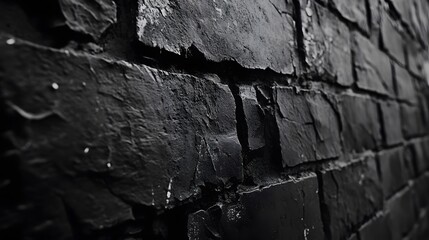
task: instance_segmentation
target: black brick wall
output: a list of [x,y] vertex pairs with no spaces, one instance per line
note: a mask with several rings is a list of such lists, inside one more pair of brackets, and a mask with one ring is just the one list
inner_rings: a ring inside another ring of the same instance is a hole
[[144,239],[237,240],[294,239],[311,240],[429,239],[429,0],[227,0],[206,1],[174,0],[0,0],[0,98],[2,123],[0,127],[0,239]]

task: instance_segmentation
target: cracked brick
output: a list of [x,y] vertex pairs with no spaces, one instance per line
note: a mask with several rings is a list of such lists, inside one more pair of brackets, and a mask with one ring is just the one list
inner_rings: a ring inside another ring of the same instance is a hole
[[283,166],[295,166],[302,163],[338,157],[341,149],[340,136],[339,137],[340,125],[336,107],[335,99],[328,99],[328,96],[321,93],[306,91],[297,92],[291,88],[276,87],[274,90],[274,100],[278,108],[275,114],[275,119],[279,133],[279,140],[282,158]]
[[293,6],[291,1],[276,0],[266,1],[253,0],[244,2],[240,0],[224,1],[217,1],[191,2],[184,0],[175,1],[163,0],[139,0],[139,7],[137,21],[137,34],[140,41],[145,44],[154,47],[158,47],[174,53],[179,54],[193,46],[204,55],[206,59],[217,62],[232,60],[237,62],[243,67],[255,69],[265,69],[269,68],[277,72],[290,74],[294,72],[296,57],[295,49],[294,24],[292,17]]
[[332,5],[341,15],[342,16],[349,21],[357,24],[363,31],[368,32],[369,32],[369,28],[367,20],[367,12],[365,0],[330,0],[330,1]]

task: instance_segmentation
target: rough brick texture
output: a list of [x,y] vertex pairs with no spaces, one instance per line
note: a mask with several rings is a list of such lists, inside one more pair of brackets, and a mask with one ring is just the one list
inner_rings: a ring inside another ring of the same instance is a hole
[[429,0],[228,0],[205,1],[187,0],[76,0],[22,1],[0,0],[0,99],[2,123],[0,127],[0,239],[159,240],[266,240],[340,240],[429,239]]

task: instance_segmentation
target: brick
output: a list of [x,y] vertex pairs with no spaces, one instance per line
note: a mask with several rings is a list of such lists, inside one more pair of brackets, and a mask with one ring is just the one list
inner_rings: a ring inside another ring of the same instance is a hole
[[321,180],[323,196],[323,206],[325,206],[326,212],[323,212],[324,222],[331,223],[327,226],[329,233],[328,239],[336,240],[337,239],[344,239],[348,236],[349,232],[357,228],[362,221],[373,215],[376,211],[382,207],[383,201],[382,187],[378,178],[375,160],[372,158],[368,158],[343,167],[321,172]]
[[[423,93],[418,95],[418,105],[420,109],[421,121],[422,127],[422,133],[428,133],[429,131],[428,127],[426,126],[429,126],[429,97],[428,91],[426,91]],[[423,89],[427,86],[422,86],[422,85],[418,88]],[[422,83],[422,82],[420,83],[425,84],[427,83]]]
[[413,186],[416,197],[417,203],[418,208],[421,209],[428,207],[429,203],[429,172],[426,172],[418,178],[415,182]]
[[365,0],[331,0],[331,3],[336,10],[346,19],[351,22],[356,23],[360,28],[366,32],[368,32],[369,28],[367,20],[367,12]]
[[414,35],[424,47],[428,46],[427,40],[429,35],[427,34],[429,33],[428,18],[427,13],[429,9],[429,3],[425,0],[412,0],[406,5],[408,5],[410,10],[411,22],[410,26]]
[[416,149],[413,143],[411,143],[404,146],[404,163],[405,167],[403,171],[404,171],[409,179],[416,177],[419,174],[417,174],[415,162],[416,162],[416,155],[420,154],[419,153],[419,152],[415,151],[420,149]]
[[405,66],[406,61],[405,60],[405,44],[404,39],[398,29],[399,23],[394,21],[388,17],[387,13],[382,14],[381,27],[381,34],[383,46],[386,49],[390,56],[397,60],[401,65]]
[[400,104],[401,115],[402,131],[405,138],[409,138],[418,136],[424,134],[426,130],[422,120],[420,109],[418,106],[405,104]]
[[96,39],[100,38],[100,37],[112,24],[116,23],[117,19],[117,14],[116,5],[113,0],[99,0],[95,3],[96,7],[88,2],[84,0],[60,0],[59,3],[61,10],[61,12],[65,19],[65,24],[71,29],[78,32],[89,35]]
[[340,99],[340,106],[341,120],[343,127],[342,134],[345,150],[348,152],[361,152],[367,149],[374,149],[380,145],[382,140],[381,131],[377,106],[373,100],[355,96],[347,95],[342,95]]
[[265,146],[264,121],[263,111],[257,100],[255,87],[250,86],[239,86],[239,94],[241,99],[246,127],[245,127],[244,131],[246,131],[247,135],[248,146],[249,150],[256,150],[261,148]]
[[[210,236],[217,236],[221,239],[241,239],[245,240],[282,239],[324,239],[323,227],[321,219],[318,197],[318,185],[316,176],[313,174],[293,181],[274,184],[258,190],[252,190],[241,193],[238,202],[229,204],[222,206],[221,214],[217,218],[218,220],[213,221],[213,217],[208,217],[206,212],[200,211],[190,215],[188,222],[188,235],[189,239],[211,239]],[[211,226],[219,226],[217,229]]]
[[232,60],[236,61],[242,66],[248,68],[264,69],[269,68],[277,72],[290,74],[294,72],[295,49],[294,24],[292,17],[293,6],[290,1],[277,0],[269,1],[259,1],[255,0],[244,2],[240,0],[224,1],[202,1],[190,2],[186,0],[173,1],[159,0],[152,1],[138,0],[137,34],[140,42],[152,47],[158,47],[177,54],[181,54],[192,46],[202,53],[206,59],[217,62]]
[[417,169],[416,169],[419,174],[421,174],[425,171],[429,170],[429,157],[428,140],[426,139],[417,143],[416,148],[417,149],[419,149],[415,151],[418,152],[415,165]]
[[393,95],[394,91],[391,66],[389,58],[366,38],[354,31],[352,43],[354,69],[356,72],[356,76],[357,86],[362,89],[386,95]]
[[383,5],[384,1],[380,0],[370,0],[372,1],[368,1],[371,17],[370,28],[370,37],[371,41],[375,44],[379,43],[380,34],[381,14],[383,10]]
[[351,55],[350,33],[348,27],[325,8],[312,1],[301,0],[301,11],[303,38],[305,53],[305,59],[310,71],[325,80],[332,81],[345,86],[350,86],[353,82]]
[[283,162],[283,166],[295,166],[302,163],[338,157],[340,150],[339,120],[335,109],[336,105],[335,100],[329,100],[327,96],[322,93],[318,93],[309,91],[300,91],[298,94],[293,88],[276,87],[274,90],[274,100],[278,107],[278,109],[275,114],[275,119],[279,133],[279,141]]
[[417,104],[417,94],[414,80],[407,70],[397,64],[394,64],[394,71],[395,75],[394,76],[396,88],[396,92],[398,99],[405,101],[412,104]]
[[[20,153],[20,157],[35,161],[22,166],[24,172],[39,171],[42,179],[53,183],[50,190],[78,199],[92,196],[105,199],[96,203],[80,201],[81,212],[91,216],[96,215],[93,208],[106,209],[113,207],[116,201],[129,208],[124,202],[147,206],[164,207],[175,201],[182,201],[196,194],[205,183],[221,186],[233,179],[241,182],[242,175],[241,147],[236,134],[235,102],[228,86],[221,83],[217,77],[198,78],[190,75],[165,72],[145,66],[107,60],[90,56],[38,47],[15,40],[14,44],[6,44],[7,37],[0,36],[0,66],[2,78],[0,90],[11,112],[23,120],[23,128],[29,131],[26,141],[37,143]],[[91,189],[80,189],[76,187],[67,187],[75,176],[82,177],[82,186],[103,182],[102,187]],[[99,211],[105,213],[97,217],[96,222],[103,222],[99,218],[115,219],[122,211]],[[43,195],[48,193],[41,191],[37,195]]]
[[387,217],[383,215],[378,215],[373,219],[366,223],[360,228],[359,232],[360,240],[385,239],[392,239],[390,225]]
[[405,172],[405,165],[403,157],[403,148],[397,148],[395,149],[382,151],[378,157],[380,169],[382,186],[383,186],[383,191],[385,198],[389,197],[399,190],[407,183],[409,175]]
[[401,128],[401,120],[399,104],[393,101],[387,101],[379,103],[380,108],[383,126],[384,143],[388,146],[396,145],[402,142],[403,138]]
[[392,235],[392,239],[403,239],[401,238],[412,229],[413,225],[417,219],[416,209],[415,208],[414,197],[411,190],[408,188],[393,197],[387,204],[387,209],[389,217],[391,224]]
[[409,143],[407,146],[408,152],[407,157],[407,161],[412,165],[416,175],[420,175],[421,174],[428,169],[429,169],[429,162],[427,156],[426,142],[422,141],[416,141]]

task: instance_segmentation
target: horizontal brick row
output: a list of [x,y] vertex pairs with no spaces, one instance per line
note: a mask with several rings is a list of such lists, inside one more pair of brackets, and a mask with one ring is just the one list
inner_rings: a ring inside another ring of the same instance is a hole
[[[2,36],[0,42],[0,66],[2,70],[1,93],[7,100],[8,107],[22,123],[27,134],[14,144],[19,148],[28,143],[24,150],[17,155],[22,161],[22,185],[32,187],[23,189],[24,201],[30,201],[33,193],[40,195],[40,203],[46,207],[37,217],[41,218],[46,214],[54,213],[58,217],[55,224],[63,224],[66,211],[57,209],[62,199],[67,207],[86,227],[100,229],[133,219],[130,203],[156,207],[167,206],[176,200],[182,201],[198,193],[198,187],[208,183],[221,185],[233,179],[242,180],[241,147],[236,134],[235,103],[231,90],[215,77],[199,78],[184,74],[176,74],[136,65],[46,49],[18,41],[11,45],[6,44],[8,37]],[[37,205],[16,211],[17,216],[31,216],[38,212]],[[30,218],[26,230],[31,231],[37,229],[38,220]],[[60,197],[51,207],[49,203],[52,193]],[[32,66],[18,72],[24,62]],[[64,169],[63,173],[54,169]],[[46,181],[51,185],[45,186]]]

